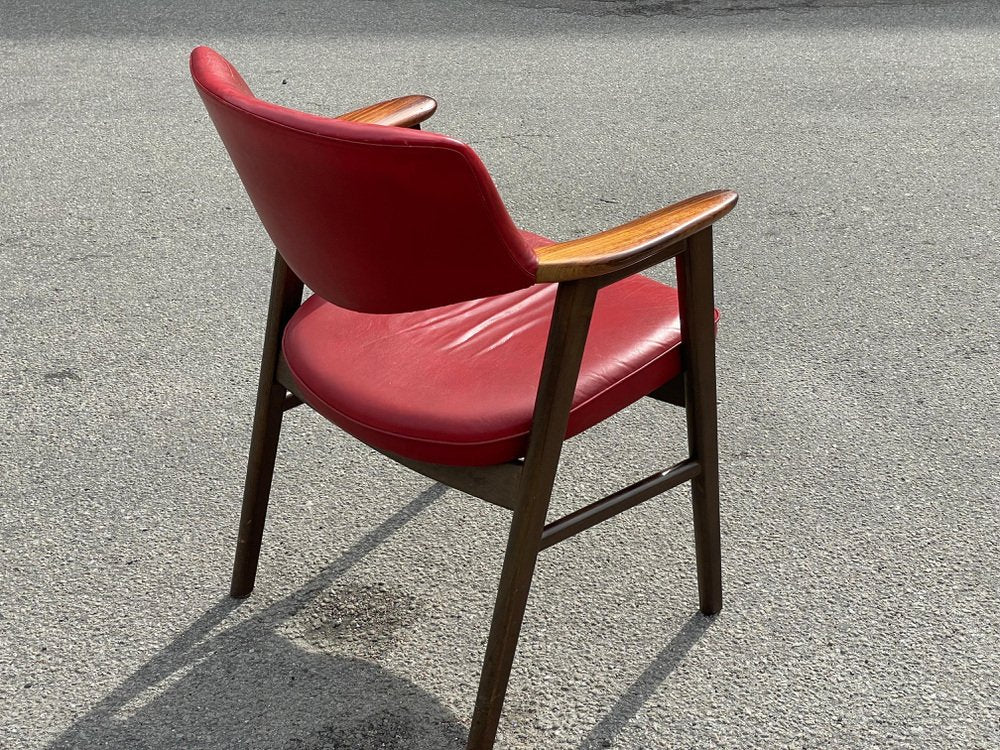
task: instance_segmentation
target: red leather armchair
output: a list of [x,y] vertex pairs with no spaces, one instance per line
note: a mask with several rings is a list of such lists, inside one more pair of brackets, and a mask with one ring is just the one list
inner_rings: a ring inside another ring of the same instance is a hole
[[[230,63],[210,48],[198,47],[190,58],[195,85],[277,250],[231,594],[245,598],[253,588],[283,411],[305,403],[366,444],[423,474],[512,511],[512,522],[468,746],[480,750],[493,746],[536,560],[540,551],[679,484],[690,481],[693,500],[700,609],[710,615],[721,609],[721,594],[711,225],[735,206],[737,194],[727,191],[706,192],[611,230],[561,244],[516,228],[478,156],[467,144],[418,128],[437,106],[429,97],[406,96],[329,119],[259,101]],[[545,522],[562,443],[645,396],[680,405],[687,411],[689,458],[568,515]],[[644,268],[675,258],[678,290],[639,275]],[[303,283],[316,293],[302,303]]]

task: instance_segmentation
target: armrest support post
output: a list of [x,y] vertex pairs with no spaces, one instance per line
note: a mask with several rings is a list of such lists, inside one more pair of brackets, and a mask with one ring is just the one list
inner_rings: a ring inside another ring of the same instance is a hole
[[468,748],[487,748],[493,745],[538,553],[542,548],[545,521],[583,353],[597,292],[596,283],[585,279],[559,284],[551,321],[532,421],[525,463],[520,474],[513,506],[513,516],[469,737]]
[[676,257],[679,302],[683,343],[682,356],[684,369],[686,410],[690,458],[701,465],[703,471],[692,480],[692,493],[699,592],[701,611],[706,614],[717,613],[722,605],[717,423],[715,363],[714,305],[712,231],[709,225],[684,241],[685,250]]

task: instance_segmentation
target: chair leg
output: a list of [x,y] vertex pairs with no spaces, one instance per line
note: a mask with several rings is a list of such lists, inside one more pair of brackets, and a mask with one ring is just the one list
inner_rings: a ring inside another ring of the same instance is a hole
[[[539,548],[539,543],[521,542],[517,539],[527,533],[525,513],[518,510],[513,520],[507,550],[501,575],[476,703],[472,718],[467,750],[489,750],[493,748],[505,698]],[[536,524],[533,535],[540,541],[541,527]]]
[[597,290],[597,285],[583,281],[560,284],[553,311],[525,461],[516,491],[512,523],[467,746],[467,750],[489,750],[493,748],[511,671],[547,513]]
[[272,379],[269,383],[262,382],[259,389],[245,483],[242,509],[231,583],[230,595],[235,598],[244,598],[250,595],[254,586],[276,456],[282,418],[285,389]]
[[685,343],[685,399],[690,456],[699,462],[702,472],[692,480],[692,494],[700,609],[706,615],[716,614],[722,607],[721,555],[716,393],[712,245],[711,228],[707,228],[688,239],[688,250],[677,257],[679,295],[681,304],[682,330]]
[[244,491],[243,503],[231,583],[230,595],[235,598],[245,598],[250,594],[254,586],[283,413],[286,390],[277,380],[281,336],[288,321],[301,302],[303,285],[276,252],[255,413]]
[[703,447],[698,458],[702,472],[692,480],[692,495],[700,611],[706,615],[714,615],[722,609],[721,543],[717,433],[714,402],[711,415],[704,413],[709,410],[695,410],[693,417],[689,416],[695,439]]

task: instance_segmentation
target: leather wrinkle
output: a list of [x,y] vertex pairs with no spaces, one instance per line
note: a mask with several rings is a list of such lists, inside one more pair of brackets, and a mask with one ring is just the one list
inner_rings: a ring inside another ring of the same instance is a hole
[[[517,457],[525,443],[552,310],[554,285],[539,285],[530,289],[426,311],[385,316],[343,311],[319,299],[316,310],[298,313],[286,333],[285,351],[296,380],[313,384],[319,410],[348,430],[367,442],[419,459],[448,463],[497,463]],[[642,276],[601,290],[574,398],[568,435],[576,434],[654,389],[679,371],[679,327],[674,290]],[[365,375],[356,382],[341,373],[327,381],[321,364],[298,367],[297,354],[313,349],[312,340],[324,340],[318,347],[349,346],[348,360],[372,359],[355,364]],[[296,330],[298,323],[317,316],[308,334]],[[338,326],[369,340],[361,342],[355,334],[341,342]],[[629,321],[634,327],[631,337],[623,323]]]

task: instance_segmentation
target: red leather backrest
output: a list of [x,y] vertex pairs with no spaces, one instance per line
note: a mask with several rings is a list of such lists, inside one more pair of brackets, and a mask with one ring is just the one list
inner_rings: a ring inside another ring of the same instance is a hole
[[512,222],[484,166],[470,146],[441,135],[412,129],[355,123],[298,112],[256,99],[238,72],[221,55],[206,47],[197,47],[191,55],[191,73],[200,94],[267,231],[289,266],[314,292],[342,307],[373,313],[404,312],[507,292],[534,284],[537,262]]

